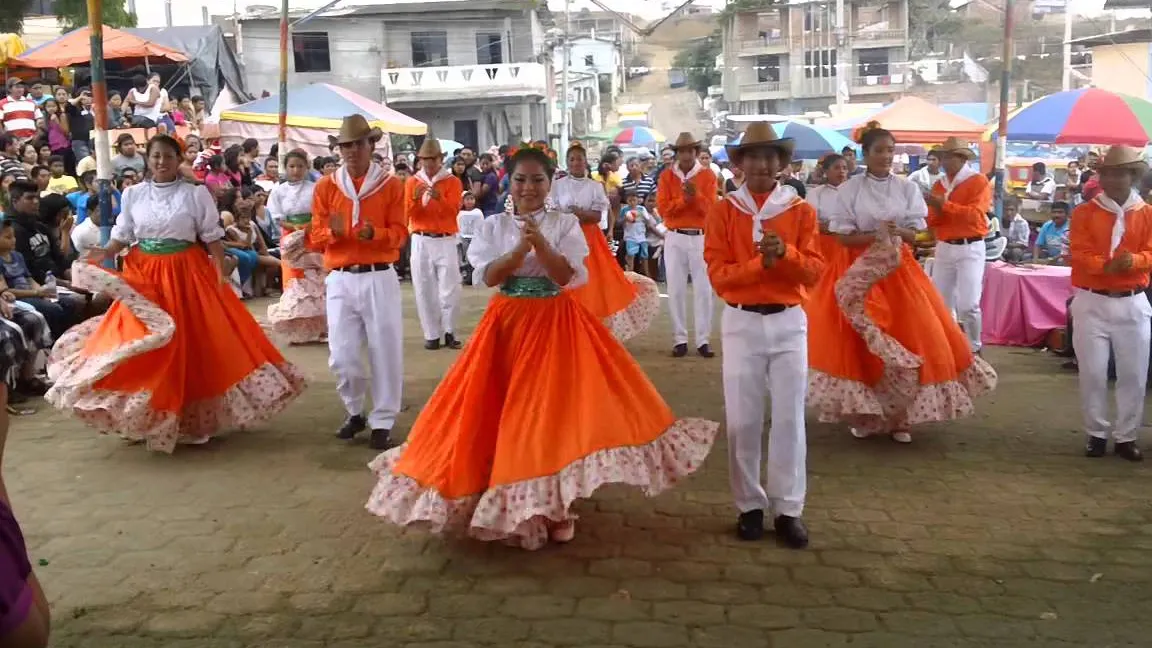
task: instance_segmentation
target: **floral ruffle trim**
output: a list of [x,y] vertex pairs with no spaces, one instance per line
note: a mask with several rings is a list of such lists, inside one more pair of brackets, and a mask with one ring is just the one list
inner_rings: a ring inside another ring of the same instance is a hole
[[326,336],[328,328],[327,324],[325,292],[323,280],[317,271],[307,270],[305,276],[296,280],[286,288],[279,301],[268,306],[266,330],[279,341],[283,341],[293,345],[319,341]]
[[365,508],[397,525],[423,524],[436,534],[446,531],[464,534],[485,541],[501,540],[528,550],[540,549],[548,542],[548,523],[574,519],[570,507],[574,501],[590,497],[601,485],[619,483],[640,487],[649,496],[655,496],[700,467],[708,454],[719,428],[718,423],[701,419],[680,419],[655,440],[645,445],[610,448],[595,452],[570,464],[555,474],[491,488],[485,492],[456,499],[446,499],[433,489],[424,487],[410,477],[393,471],[404,450],[403,446],[384,452],[368,465],[379,479]]
[[621,341],[626,341],[646,331],[660,310],[660,297],[659,288],[655,281],[645,276],[632,272],[624,272],[625,276],[637,289],[636,297],[626,308],[608,317],[604,321],[615,337]]
[[889,416],[880,405],[875,391],[863,383],[814,371],[810,374],[808,404],[816,409],[822,422],[843,422],[873,432],[883,431],[925,423],[947,421],[972,416],[975,411],[974,399],[993,390],[998,382],[995,370],[984,360],[977,356],[971,365],[954,380],[919,386],[909,406],[905,410]]
[[179,413],[158,411],[151,408],[151,393],[102,391],[93,386],[126,360],[160,348],[169,343],[175,331],[175,324],[167,313],[144,297],[115,274],[91,264],[75,263],[72,270],[73,283],[79,287],[111,294],[149,329],[146,335],[98,355],[82,355],[87,338],[97,329],[102,318],[94,318],[70,330],[57,341],[49,361],[48,372],[54,383],[44,398],[58,409],[70,409],[84,422],[106,433],[117,433],[126,439],[145,441],[149,449],[170,453],[178,442],[202,440],[222,430],[235,427],[244,428],[263,422],[281,411],[304,390],[307,382],[302,372],[289,363],[261,365],[219,397],[189,404]]

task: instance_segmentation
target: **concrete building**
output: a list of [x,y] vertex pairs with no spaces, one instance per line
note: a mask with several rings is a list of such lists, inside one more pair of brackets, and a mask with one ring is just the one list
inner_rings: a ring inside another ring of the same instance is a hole
[[1086,48],[1091,54],[1091,68],[1090,73],[1091,85],[1104,90],[1138,96],[1152,101],[1152,33],[1152,29],[1136,29],[1074,40],[1072,45]]
[[620,48],[616,42],[594,36],[572,39],[570,46],[569,71],[595,75],[599,80],[601,88],[615,100],[624,89],[624,63]]
[[[528,0],[440,0],[436,2],[401,2],[333,9],[298,27],[291,36],[290,83],[328,82],[386,103],[391,107],[428,124],[431,134],[481,148],[532,139],[548,138],[548,96],[554,96],[553,67],[545,33],[553,22],[545,4]],[[278,18],[274,12],[255,12],[242,17],[240,28],[248,86],[253,93],[277,88],[279,51]]]
[[[586,135],[600,131],[604,128],[599,76],[595,74],[569,71],[569,86],[568,119],[572,139],[577,140]],[[561,132],[561,115],[564,108],[561,99],[562,93],[558,92],[556,100],[550,112],[551,132]],[[563,80],[561,74],[556,74],[555,81],[557,89],[561,88]]]
[[[617,15],[610,12],[581,9],[570,14],[570,22],[569,35],[574,40],[580,38],[600,38],[618,43],[624,56],[630,56],[636,53],[639,41],[639,36],[633,26],[640,26],[646,22],[640,17],[628,14]],[[556,19],[559,27],[563,28],[563,15],[559,15]]]
[[723,25],[724,50],[723,85],[725,100],[734,114],[797,114],[812,111],[825,111],[840,98],[844,102],[888,102],[901,96],[911,81],[908,71],[908,0],[820,0],[778,5],[736,12]]

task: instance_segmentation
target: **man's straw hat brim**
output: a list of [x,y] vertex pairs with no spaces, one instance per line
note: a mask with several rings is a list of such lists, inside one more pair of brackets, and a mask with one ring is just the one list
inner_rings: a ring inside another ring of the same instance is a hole
[[778,136],[772,125],[767,122],[754,122],[748,126],[739,144],[724,146],[731,160],[737,158],[746,152],[755,149],[774,149],[783,153],[790,157],[794,151],[795,141],[791,138],[782,138]]

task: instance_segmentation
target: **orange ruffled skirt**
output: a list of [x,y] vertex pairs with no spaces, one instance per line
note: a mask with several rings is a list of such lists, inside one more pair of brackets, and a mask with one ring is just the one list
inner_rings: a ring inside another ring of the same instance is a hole
[[[305,248],[305,230],[296,230],[286,234],[281,241],[281,251],[285,280],[283,292],[279,300],[267,307],[267,318],[274,338],[292,344],[304,344],[322,341],[326,338],[328,330],[326,311],[326,293],[322,256]],[[289,282],[288,274],[291,270],[294,278]]]
[[995,388],[997,377],[993,368],[981,358],[972,354],[967,340],[932,283],[917,262],[909,246],[882,239],[865,249],[846,248],[832,237],[821,236],[828,265],[806,308],[809,317],[810,363],[809,404],[818,410],[822,421],[843,421],[870,432],[891,431],[926,422],[950,420],[974,414],[974,398]]
[[640,487],[651,497],[701,466],[717,433],[718,423],[699,419],[677,419],[633,359],[600,322],[566,292],[550,297],[494,296],[464,351],[423,408],[404,445],[381,454],[369,465],[379,479],[365,508],[397,525],[421,524],[436,532],[455,532],[486,541],[499,540],[528,549],[538,549],[548,542],[548,525],[576,518],[570,509],[575,500],[590,497],[602,484],[622,483]]
[[55,384],[45,397],[57,408],[73,410],[77,417],[105,433],[118,433],[126,439],[145,441],[148,449],[171,453],[178,442],[201,442],[227,428],[252,426],[264,421],[282,410],[306,388],[303,374],[284,359],[230,288],[219,282],[218,271],[202,247],[197,245],[169,254],[148,254],[135,247],[126,257],[122,275],[84,262],[73,264],[72,281],[80,287],[109,294],[118,300],[104,316],[92,319],[68,331],[55,344],[47,369]]
[[619,340],[625,341],[645,331],[659,312],[660,300],[658,287],[654,281],[642,275],[632,272],[623,272],[597,223],[581,223],[589,248],[589,253],[585,260],[588,276],[586,284],[571,291],[573,297],[606,325]]

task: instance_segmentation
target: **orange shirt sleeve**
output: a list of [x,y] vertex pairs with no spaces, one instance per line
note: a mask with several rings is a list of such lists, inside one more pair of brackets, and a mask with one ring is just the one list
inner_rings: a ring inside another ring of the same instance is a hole
[[1140,236],[1138,240],[1138,249],[1132,251],[1133,263],[1132,270],[1143,272],[1147,272],[1152,270],[1152,210],[1145,206],[1138,215],[1141,220],[1139,231]]
[[404,184],[394,180],[389,180],[381,190],[384,195],[384,202],[386,206],[382,214],[374,219],[372,240],[385,242],[387,246],[398,249],[402,247],[407,236],[407,220],[404,207]]
[[711,210],[711,206],[717,202],[719,198],[718,191],[718,183],[716,175],[709,170],[707,170],[699,174],[699,178],[697,186],[697,194],[694,199],[703,211]]
[[454,176],[451,176],[439,184],[443,189],[442,195],[434,201],[440,203],[441,216],[447,222],[454,223],[462,205],[463,186],[459,179]]
[[756,284],[763,280],[766,272],[762,265],[762,255],[758,254],[746,261],[740,262],[732,247],[731,234],[729,230],[730,209],[727,200],[713,204],[707,216],[704,231],[704,257],[710,281],[715,291],[721,294],[730,290]]
[[685,207],[685,201],[682,194],[682,187],[670,170],[665,170],[661,175],[657,187],[657,207],[662,217],[666,220],[670,216],[674,217]]
[[1091,275],[1104,275],[1104,266],[1107,260],[1107,256],[1095,250],[1092,230],[1093,218],[1091,203],[1085,203],[1076,208],[1071,219],[1069,233],[1069,248],[1071,264],[1076,267]]
[[803,203],[800,208],[804,212],[797,224],[798,228],[795,244],[787,244],[784,256],[778,259],[774,267],[788,278],[806,287],[812,287],[817,283],[824,268],[824,261],[816,243],[819,232],[815,209],[807,203]]
[[410,223],[416,202],[416,193],[420,184],[418,179],[411,175],[404,183],[404,204],[405,222],[406,226]]
[[[954,189],[950,197],[939,208],[931,207],[927,223],[934,228],[944,227],[965,231],[985,231],[987,227],[987,213],[992,205],[992,186],[982,174],[970,178]],[[933,188],[933,194],[943,197],[944,193],[943,185],[939,180]]]
[[314,190],[311,210],[312,220],[307,232],[306,245],[309,249],[322,252],[332,239],[332,233],[329,227],[329,219],[331,194],[334,186],[329,175],[318,181]]

